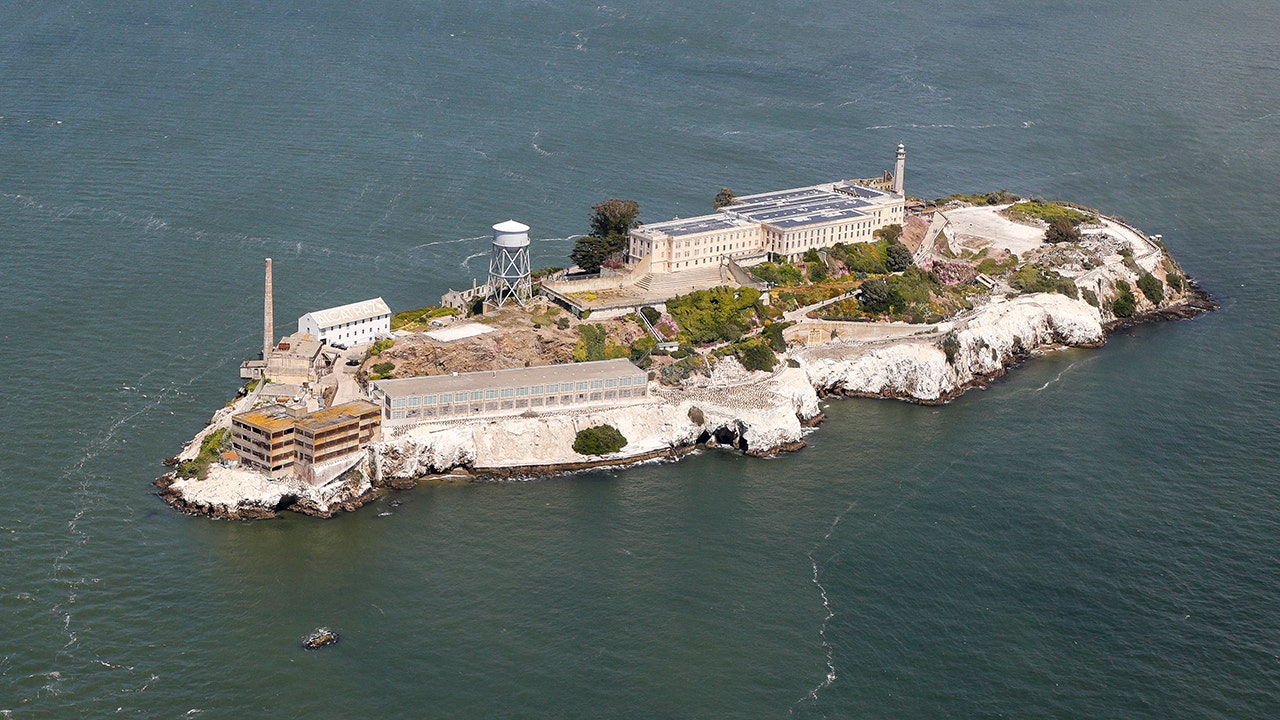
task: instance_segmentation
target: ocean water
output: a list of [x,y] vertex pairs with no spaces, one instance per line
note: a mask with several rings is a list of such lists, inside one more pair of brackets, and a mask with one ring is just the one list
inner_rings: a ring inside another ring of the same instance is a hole
[[[12,3],[0,9],[0,451],[0,717],[979,718],[1260,718],[1280,715],[1280,446],[1276,221],[1280,214],[1280,18],[1270,2],[1100,3],[557,3],[499,0],[487,3]],[[801,453],[762,461],[710,450],[679,462],[521,482],[418,488],[342,518],[233,523],[178,515],[151,494],[160,466],[235,391],[237,364],[259,345],[261,258],[274,257],[278,328],[308,310],[381,295],[396,309],[424,304],[481,274],[489,225],[513,217],[533,226],[536,265],[560,264],[600,198],[635,198],[649,221],[706,212],[719,186],[745,193],[881,172],[900,141],[908,145],[907,191],[925,197],[998,188],[1091,204],[1157,234],[1224,307],[1208,317],[1122,331],[1099,350],[1062,352],[1026,363],[992,386],[937,409],[866,400],[829,402],[827,421]],[[340,645],[307,654],[297,641],[320,624],[342,633]]]

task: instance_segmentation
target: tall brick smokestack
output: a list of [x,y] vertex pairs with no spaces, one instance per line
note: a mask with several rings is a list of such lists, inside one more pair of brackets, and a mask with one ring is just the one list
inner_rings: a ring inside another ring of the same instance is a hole
[[272,262],[271,258],[266,258],[265,265],[264,310],[263,361],[268,358],[274,343],[273,318],[273,295]]

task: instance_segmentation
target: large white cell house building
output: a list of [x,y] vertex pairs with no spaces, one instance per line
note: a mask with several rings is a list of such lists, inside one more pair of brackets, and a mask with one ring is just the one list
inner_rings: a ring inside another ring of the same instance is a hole
[[298,319],[298,333],[308,333],[316,340],[330,345],[339,344],[348,346],[371,343],[390,335],[391,310],[381,297],[374,299],[307,313]]
[[905,199],[902,189],[905,149],[899,144],[894,174],[877,181],[841,181],[739,197],[714,214],[641,225],[631,231],[627,263],[635,265],[648,260],[648,273],[674,273],[719,265],[724,257],[737,261],[768,255],[777,259],[798,260],[807,250],[829,247],[837,243],[873,242],[875,230],[905,221]]

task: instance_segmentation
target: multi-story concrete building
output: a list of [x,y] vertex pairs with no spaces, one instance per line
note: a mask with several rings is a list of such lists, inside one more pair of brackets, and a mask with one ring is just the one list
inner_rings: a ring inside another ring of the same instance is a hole
[[364,400],[358,400],[308,414],[279,404],[234,415],[232,421],[232,445],[242,463],[275,478],[294,476],[314,483],[319,479],[328,479],[316,471],[348,459],[357,460],[358,453],[367,445],[380,439],[381,413],[379,406]]
[[647,375],[626,359],[375,381],[374,400],[381,403],[384,422],[391,425],[497,415],[511,415],[533,410],[552,410],[631,403],[647,396]]
[[901,189],[906,150],[899,144],[895,174],[886,173],[882,179],[834,182],[740,197],[714,214],[643,225],[631,230],[628,254],[629,265],[646,266],[645,271],[653,274],[675,273],[720,265],[726,257],[738,262],[767,255],[779,259],[798,260],[807,250],[828,247],[838,243],[872,242],[875,230],[904,221],[905,198]]
[[332,345],[337,344],[349,346],[370,343],[390,335],[390,322],[392,314],[388,305],[380,297],[374,299],[323,310],[309,312],[298,319],[298,333],[309,333],[314,340]]

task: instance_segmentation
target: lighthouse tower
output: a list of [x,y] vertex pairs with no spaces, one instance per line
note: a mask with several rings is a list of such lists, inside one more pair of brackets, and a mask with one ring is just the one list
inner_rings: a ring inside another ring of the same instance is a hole
[[904,194],[904,182],[905,160],[906,155],[905,146],[901,143],[897,145],[893,192],[900,195]]
[[512,220],[493,225],[494,234],[489,275],[489,301],[500,308],[509,300],[513,300],[523,308],[532,297],[532,285],[529,249],[528,226]]

